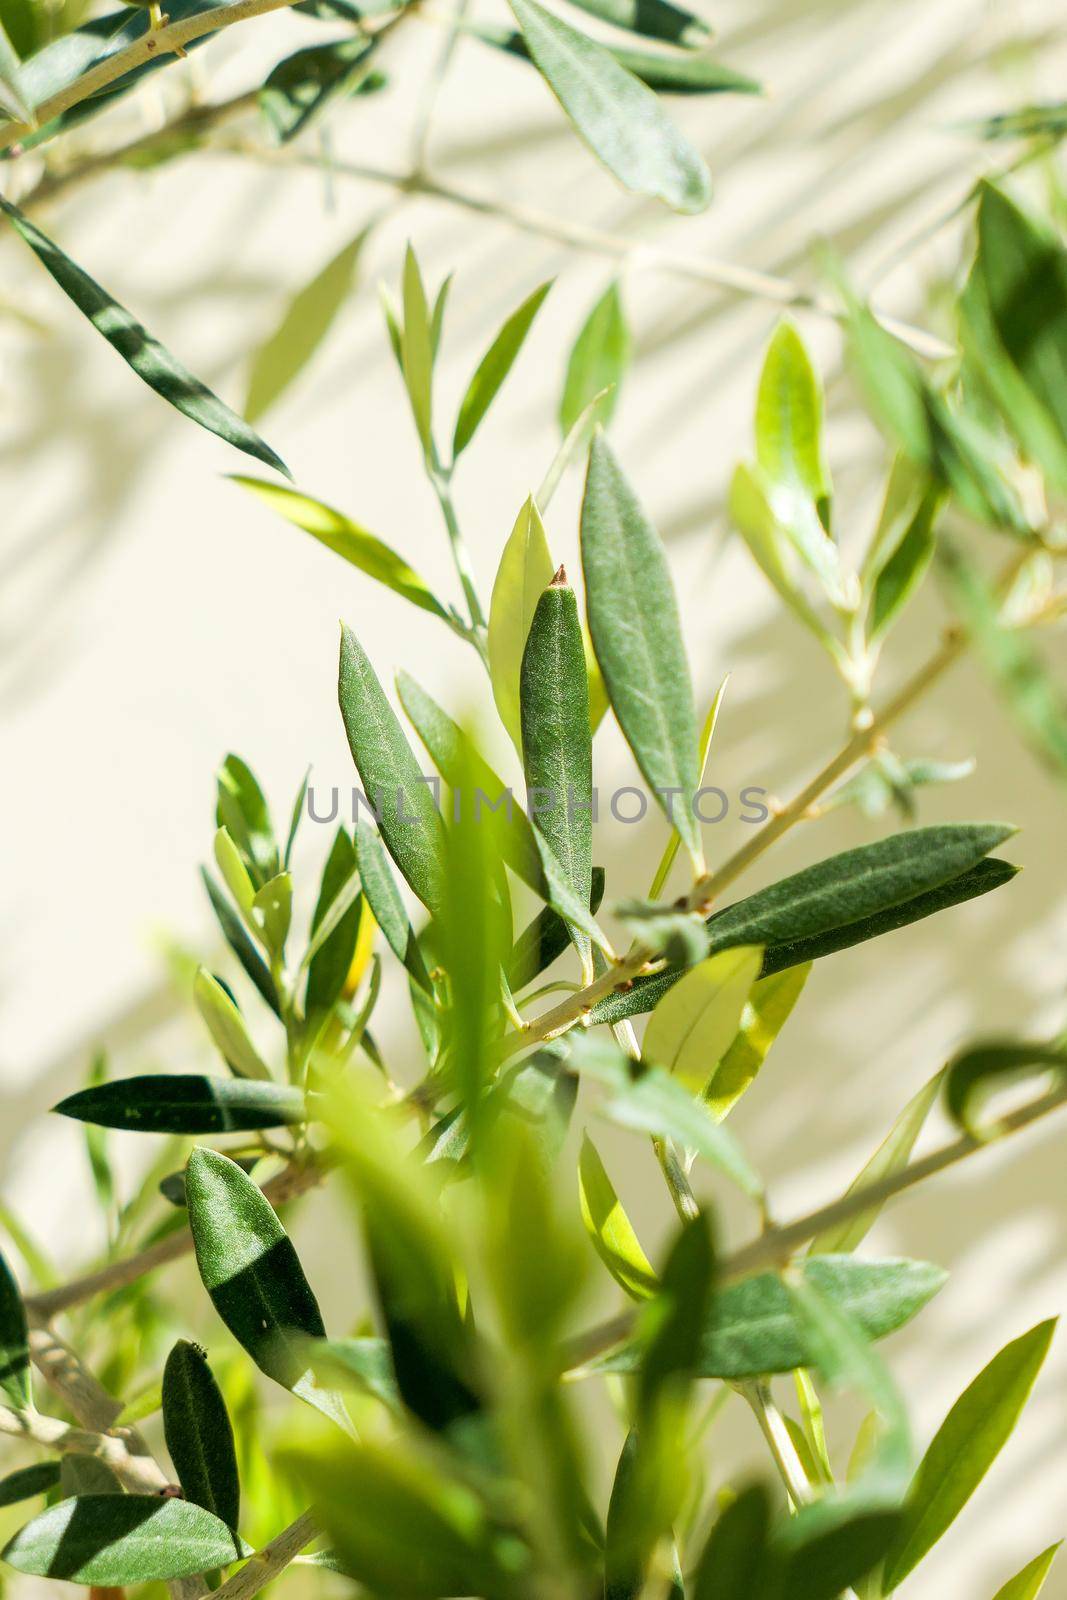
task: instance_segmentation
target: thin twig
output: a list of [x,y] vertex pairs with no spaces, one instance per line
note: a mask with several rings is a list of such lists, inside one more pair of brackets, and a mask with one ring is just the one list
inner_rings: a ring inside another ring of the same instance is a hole
[[310,1511],[306,1511],[264,1547],[255,1553],[241,1569],[225,1581],[214,1593],[213,1600],[250,1600],[289,1566],[319,1531]]
[[36,1412],[19,1413],[0,1407],[0,1434],[27,1442],[54,1453],[90,1456],[107,1464],[128,1490],[135,1493],[155,1493],[162,1487],[162,1474],[153,1459],[130,1449],[130,1434],[126,1429],[105,1433],[70,1426],[58,1419]]
[[[761,1270],[787,1263],[799,1248],[825,1230],[887,1203],[898,1195],[1033,1124],[1067,1104],[1067,1084],[1061,1085],[1027,1105],[1005,1115],[985,1139],[966,1134],[873,1184],[859,1187],[787,1224],[770,1228],[723,1260],[719,1267],[720,1282],[732,1281]],[[636,1313],[628,1310],[576,1337],[567,1349],[567,1370],[572,1371],[628,1337],[634,1329]]]

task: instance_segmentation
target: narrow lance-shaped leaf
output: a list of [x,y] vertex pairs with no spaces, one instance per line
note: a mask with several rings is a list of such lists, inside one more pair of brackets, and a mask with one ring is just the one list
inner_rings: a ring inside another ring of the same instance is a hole
[[476,806],[499,831],[499,839],[504,858],[515,873],[539,893],[544,893],[543,875],[535,839],[527,817],[506,786],[484,759],[471,738],[407,672],[397,673],[397,691],[403,707],[445,783],[455,790],[466,779],[474,783]]
[[432,910],[440,902],[442,825],[432,794],[368,658],[351,630],[342,626],[338,697],[351,752],[366,794],[376,809],[380,833],[391,855],[415,894]]
[[791,1014],[810,973],[812,964],[808,962],[758,980],[752,988],[742,1013],[738,1031],[703,1090],[703,1100],[718,1121],[725,1117],[758,1074],[775,1040]]
[[1061,1545],[1058,1543],[1051,1546],[1039,1555],[997,1591],[994,1600],[1037,1600]]
[[[940,1090],[943,1074],[937,1072],[906,1105],[884,1141],[845,1192],[845,1199],[901,1170],[907,1163],[920,1132]],[[881,1207],[876,1206],[825,1230],[814,1238],[809,1247],[809,1254],[844,1254],[855,1250],[877,1220]]]
[[921,581],[932,559],[936,545],[935,525],[943,500],[943,493],[936,485],[927,489],[896,547],[884,562],[875,580],[866,630],[868,642],[873,643],[885,634]]
[[[786,1288],[778,1274],[766,1272],[723,1287],[713,1300],[704,1335],[698,1368],[699,1376],[735,1379],[817,1365],[817,1352],[796,1316]],[[947,1274],[934,1264],[903,1259],[859,1260],[853,1257],[819,1256],[804,1262],[804,1276],[818,1292],[841,1310],[867,1340],[879,1340],[911,1320],[944,1284]],[[640,1346],[631,1342],[590,1364],[589,1371],[631,1372],[639,1369]]]
[[186,1500],[215,1514],[230,1528],[236,1529],[239,1520],[240,1494],[237,1460],[232,1427],[223,1397],[200,1346],[179,1339],[171,1350],[164,1368],[162,1391],[163,1424],[167,1446]]
[[321,501],[295,490],[252,477],[235,475],[232,480],[255,494],[264,504],[307,533],[362,572],[418,607],[446,620],[449,614],[444,605],[434,596],[425,580],[397,552],[342,513]]
[[226,940],[247,975],[271,1010],[280,1016],[280,1002],[274,981],[265,963],[253,944],[243,924],[206,868],[201,868],[201,875],[213,909]]
[[277,326],[255,353],[251,364],[244,410],[246,421],[257,422],[278,400],[307,366],[325,339],[352,288],[357,260],[369,230],[364,228],[342,247],[291,300]]
[[[1020,869],[996,858],[982,861],[968,871],[938,887],[857,920],[826,928],[823,932],[767,946],[760,975],[765,977],[900,929],[922,919],[985,894],[1011,881]],[[590,1014],[591,1023],[614,1022],[648,1011],[682,974],[672,972],[636,980],[632,990],[599,1003]],[[724,948],[743,941],[747,930],[742,919],[723,938]],[[719,941],[714,931],[710,943],[714,951]]]
[[917,1470],[907,1497],[903,1523],[886,1557],[883,1584],[887,1593],[899,1586],[954,1521],[984,1477],[1013,1430],[1047,1354],[1055,1327],[1055,1320],[1045,1321],[1009,1344],[984,1368],[953,1405],[930,1445]]
[[771,1502],[768,1490],[761,1484],[753,1484],[743,1490],[721,1510],[699,1558],[692,1582],[692,1600],[750,1600],[761,1593],[769,1581],[773,1560],[769,1545]]
[[95,328],[148,386],[197,424],[287,476],[291,476],[283,461],[256,433],[159,343],[128,311],[57,246],[17,207],[0,195],[0,208],[52,277]]
[[578,0],[581,9],[617,27],[679,46],[696,49],[703,45],[711,35],[711,29],[704,19],[687,8],[673,4],[671,0]]
[[11,44],[2,21],[0,21],[0,110],[13,119],[32,126],[34,120],[33,109],[27,102],[21,84],[19,59]]
[[199,1274],[222,1321],[263,1372],[337,1421],[340,1407],[333,1395],[316,1387],[306,1366],[306,1339],[326,1336],[321,1313],[292,1244],[268,1200],[235,1162],[215,1151],[200,1146],[192,1151],[186,1170],[186,1199]]
[[623,378],[629,365],[631,341],[619,284],[615,279],[594,306],[582,326],[569,355],[559,411],[561,432],[566,436],[596,397],[603,394],[604,398],[598,409],[598,419],[605,427],[614,414]]
[[432,386],[435,349],[423,280],[414,251],[409,244],[405,257],[403,276],[403,324],[400,335],[400,355],[401,367],[419,437],[428,460],[433,454],[432,419]]
[[[561,568],[538,602],[521,663],[520,694],[523,758],[529,804],[536,817],[536,824],[560,865],[569,888],[584,907],[589,905],[592,885],[592,758],[586,670],[576,598]],[[589,943],[581,934],[574,941],[584,964],[589,965]]]
[[[309,963],[305,1007],[307,1014],[327,1012],[343,990],[352,962],[361,921],[361,901],[356,897],[332,933],[326,938]],[[356,853],[351,839],[343,828],[339,828],[324,867],[319,893],[312,919],[311,932],[313,937],[338,895],[357,871]]]
[[987,1133],[978,1125],[977,1114],[987,1097],[998,1089],[1022,1078],[1052,1074],[1061,1082],[1067,1077],[1067,1050],[1062,1042],[1050,1043],[1005,1039],[986,1041],[963,1050],[949,1064],[945,1072],[945,1104],[950,1116],[967,1133],[976,1138],[996,1136],[995,1124]]
[[214,1570],[252,1552],[217,1516],[183,1499],[117,1493],[68,1497],[36,1517],[11,1538],[0,1557],[19,1572],[97,1587],[115,1587],[187,1577]]
[[597,434],[592,447],[581,516],[581,546],[589,622],[596,653],[615,714],[641,770],[682,839],[696,870],[701,870],[703,860],[699,826],[691,808],[699,773],[695,713],[676,600],[662,543],[645,516],[602,435]]
[[10,1473],[0,1479],[0,1507],[6,1507],[51,1491],[60,1484],[60,1462],[38,1462]]
[[470,442],[512,367],[535,317],[551,287],[551,281],[538,287],[506,321],[483,357],[469,384],[458,413],[453,438],[453,458],[458,457]]
[[189,1074],[152,1074],[106,1082],[84,1089],[64,1099],[53,1108],[59,1114],[93,1125],[137,1132],[187,1134],[212,1134],[299,1124],[307,1120],[303,1094],[298,1088],[267,1082]]
[[531,497],[523,504],[502,553],[492,591],[488,628],[489,663],[494,699],[504,726],[521,756],[520,675],[523,652],[540,596],[550,583],[555,570],[537,503]]
[[658,1287],[658,1278],[641,1245],[594,1145],[585,1134],[582,1141],[578,1165],[579,1197],[582,1219],[598,1254],[617,1283],[635,1299],[648,1299]]
[[231,1069],[241,1077],[268,1081],[272,1078],[269,1068],[260,1056],[249,1035],[240,1012],[223,986],[204,968],[200,968],[195,976],[193,989],[194,1001],[216,1045]]
[[657,1004],[646,1030],[642,1047],[644,1059],[669,1071],[691,1092],[701,1094],[738,1031],[742,1014],[760,970],[763,952],[759,947],[743,946],[714,955],[691,969]]
[[703,160],[665,114],[654,93],[611,57],[610,51],[530,0],[509,0],[533,60],[582,138],[593,152],[627,189],[661,198],[677,210],[689,212],[703,210],[710,202],[711,180]]
[[429,993],[432,987],[418,942],[407,915],[380,838],[366,819],[361,818],[357,825],[356,840],[358,861],[364,895],[376,921],[392,950],[422,990]]
[[27,1319],[19,1288],[2,1253],[0,1253],[0,1388],[16,1411],[28,1410],[32,1404]]

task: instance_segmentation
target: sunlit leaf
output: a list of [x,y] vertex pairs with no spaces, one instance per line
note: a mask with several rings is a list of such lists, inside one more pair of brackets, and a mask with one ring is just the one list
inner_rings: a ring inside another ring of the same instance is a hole
[[[341,994],[352,965],[361,919],[361,901],[356,897],[336,927],[317,950],[308,967],[305,1009],[308,1014],[327,1012]],[[351,839],[343,828],[339,827],[324,867],[318,897],[312,919],[311,932],[313,936],[339,894],[357,871],[356,853]]]
[[688,971],[657,1003],[646,1029],[641,1050],[645,1059],[671,1072],[691,1093],[702,1094],[719,1063],[737,1034],[743,1011],[760,971],[763,953],[760,947],[740,946],[710,957]]
[[186,1577],[218,1568],[252,1553],[222,1521],[200,1507],[180,1499],[128,1494],[104,1494],[68,1498],[49,1508],[15,1534],[0,1555],[11,1566],[22,1573],[94,1586],[117,1586]]
[[274,405],[306,367],[322,344],[352,289],[357,261],[369,230],[364,227],[337,253],[288,304],[278,325],[256,351],[251,364],[244,408],[245,419],[255,423]]
[[258,95],[261,111],[278,141],[283,144],[296,137],[338,95],[355,93],[360,87],[369,87],[373,72],[373,39],[363,32],[330,43],[307,46],[286,57],[272,69]]
[[420,988],[429,993],[431,985],[417,939],[408,918],[380,838],[366,819],[361,818],[357,824],[356,839],[358,863],[363,891],[375,919],[393,952],[404,965]]
[[502,722],[521,756],[520,673],[524,649],[539,599],[552,580],[555,569],[536,502],[530,497],[522,506],[502,553],[492,592],[488,628],[488,651],[493,694]]
[[265,963],[253,944],[241,920],[236,915],[206,868],[201,868],[201,875],[214,911],[227,942],[247,975],[265,1001],[276,1015],[280,1015],[280,1003],[274,981]]
[[593,307],[581,328],[569,355],[559,413],[561,431],[567,436],[598,395],[604,395],[598,410],[598,419],[605,427],[614,413],[623,379],[630,362],[631,342],[619,282],[614,280]]
[[641,1245],[594,1145],[585,1134],[583,1138],[578,1164],[579,1196],[582,1218],[596,1250],[614,1279],[635,1299],[649,1298],[656,1290],[658,1279]]
[[532,323],[552,284],[545,283],[535,290],[506,321],[483,357],[469,384],[458,413],[453,440],[453,457],[457,457],[469,444],[516,359]]
[[204,967],[197,970],[193,988],[193,998],[213,1040],[226,1062],[236,1074],[245,1079],[271,1080],[272,1075],[252,1041],[239,1010],[223,986]]
[[1042,1589],[1056,1555],[1061,1547],[1057,1542],[1039,1555],[997,1591],[994,1600],[1036,1600]]
[[1067,1073],[1067,1052],[1061,1044],[1004,1039],[984,1041],[961,1051],[945,1068],[945,1104],[951,1117],[965,1132],[977,1137],[985,1136],[978,1122],[978,1113],[987,1098],[997,1090],[1021,1079],[1053,1073],[1061,1080]]
[[12,203],[0,195],[0,207],[18,233],[75,306],[149,387],[200,426],[287,476],[291,476],[283,461],[253,430],[177,360],[122,305],[83,270]]
[[703,1099],[717,1120],[725,1117],[759,1072],[772,1045],[791,1014],[811,971],[811,963],[807,962],[760,979],[752,987],[741,1015],[738,1031],[703,1089]]
[[235,476],[233,480],[253,493],[268,506],[370,577],[420,608],[442,618],[449,617],[445,607],[432,593],[424,579],[395,551],[337,510],[301,492],[250,477]]
[[896,1588],[918,1564],[964,1508],[1012,1432],[1046,1356],[1056,1323],[1047,1320],[1004,1347],[971,1383],[950,1410],[919,1465],[908,1494],[903,1523],[887,1555],[883,1582],[886,1593]]
[[508,0],[534,61],[583,140],[621,183],[629,189],[661,198],[676,209],[687,213],[704,209],[710,201],[711,183],[704,161],[664,113],[654,93],[614,60],[606,48],[543,9],[535,0]]

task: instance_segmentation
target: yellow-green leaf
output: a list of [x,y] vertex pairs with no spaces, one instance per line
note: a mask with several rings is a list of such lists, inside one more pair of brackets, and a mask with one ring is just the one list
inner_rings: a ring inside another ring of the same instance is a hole
[[724,1118],[758,1074],[770,1049],[793,1009],[811,971],[812,963],[807,962],[771,975],[756,982],[742,1011],[739,1029],[704,1089],[704,1100],[718,1120]]
[[522,657],[539,598],[551,581],[555,570],[541,517],[534,499],[529,497],[521,509],[503,551],[492,591],[488,628],[488,648],[493,695],[502,721],[521,757],[521,727],[519,685]]
[[1054,1559],[1061,1546],[1061,1541],[1046,1549],[996,1592],[995,1600],[1035,1600],[1041,1591]]
[[578,1167],[580,1209],[583,1221],[598,1254],[617,1283],[636,1300],[652,1297],[658,1287],[658,1279],[644,1251],[600,1157],[588,1136],[583,1136]]
[[707,958],[685,974],[667,993],[653,1011],[644,1036],[642,1056],[650,1062],[672,1072],[684,1086],[700,1094],[737,1033],[746,1002],[759,975],[763,952],[759,946],[739,946]]
[[239,1010],[221,985],[205,968],[201,967],[195,977],[193,991],[194,1001],[217,1047],[231,1069],[242,1077],[269,1080],[272,1075],[253,1044]]

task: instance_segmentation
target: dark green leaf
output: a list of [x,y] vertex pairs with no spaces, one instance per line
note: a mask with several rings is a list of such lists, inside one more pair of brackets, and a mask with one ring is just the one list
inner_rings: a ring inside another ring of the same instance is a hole
[[[815,1354],[797,1319],[787,1289],[777,1274],[765,1273],[723,1287],[713,1301],[704,1334],[698,1369],[699,1377],[736,1379],[815,1365]],[[880,1339],[909,1321],[940,1290],[947,1276],[942,1269],[929,1263],[901,1259],[859,1260],[852,1256],[819,1256],[804,1262],[804,1276],[822,1296],[839,1308],[868,1340]],[[631,1343],[593,1363],[593,1370],[627,1372],[640,1370],[641,1347]]]
[[0,208],[61,288],[98,331],[148,386],[197,424],[289,477],[285,463],[253,430],[166,350],[136,319],[9,201],[0,196]]
[[405,966],[419,987],[428,994],[433,990],[418,942],[405,910],[380,838],[368,821],[361,817],[357,824],[356,841],[358,862],[363,893],[374,917],[394,953]]
[[968,1048],[957,1055],[946,1068],[945,1095],[946,1107],[950,1115],[964,1131],[982,1137],[976,1115],[986,1098],[997,1089],[1021,1078],[1046,1075],[1051,1071],[1062,1079],[1067,1073],[1067,1051],[1057,1045],[1008,1039],[988,1041]]
[[164,1368],[162,1388],[162,1416],[167,1447],[186,1500],[214,1514],[231,1529],[237,1529],[240,1505],[240,1490],[233,1432],[226,1406],[203,1350],[199,1346],[180,1339],[172,1348]]
[[306,1364],[306,1339],[326,1336],[321,1315],[294,1248],[269,1202],[238,1165],[216,1151],[200,1147],[192,1152],[186,1170],[186,1194],[190,1222],[199,1273],[221,1319],[260,1368],[283,1386],[336,1419],[338,1407],[332,1394],[315,1386]]
[[226,1565],[251,1552],[224,1523],[204,1509],[181,1499],[129,1494],[78,1496],[50,1507],[16,1533],[2,1552],[2,1558],[19,1572],[94,1586],[117,1586],[192,1576]]
[[254,886],[258,890],[278,873],[280,865],[276,840],[267,801],[252,770],[238,755],[229,753],[217,773],[216,823],[219,828],[225,828],[241,854]]
[[626,188],[663,199],[677,210],[689,212],[703,210],[710,202],[711,180],[703,160],[664,113],[654,93],[617,62],[607,49],[542,8],[535,0],[509,0],[534,61],[582,138],[593,152]]
[[29,1409],[32,1405],[27,1319],[20,1291],[2,1253],[0,1253],[0,1387],[17,1412]]
[[356,34],[329,43],[305,47],[288,56],[271,71],[259,93],[259,105],[278,142],[287,142],[303,131],[334,97],[367,87],[372,70],[373,39],[364,34]]
[[469,736],[407,672],[397,673],[397,690],[403,707],[445,783],[455,790],[466,775],[475,784],[475,805],[486,811],[499,831],[499,841],[504,858],[517,875],[540,894],[544,894],[544,881],[537,846],[528,819],[520,806],[514,802],[511,792],[480,754]]
[[614,1279],[634,1299],[647,1300],[658,1287],[658,1278],[644,1251],[599,1155],[588,1136],[583,1135],[578,1167],[580,1208],[584,1223],[596,1250]]
[[289,522],[306,532],[361,571],[413,604],[439,617],[447,619],[448,612],[432,593],[425,581],[400,555],[372,534],[330,506],[303,493],[251,477],[235,475],[233,481],[250,491]]
[[[308,970],[305,1009],[307,1014],[328,1011],[341,993],[351,966],[359,931],[361,902],[357,897],[311,959]],[[324,869],[311,927],[312,937],[337,896],[357,871],[356,853],[351,840],[343,828],[339,828]]]
[[[538,602],[523,655],[520,679],[520,701],[524,768],[529,807],[536,816],[539,829],[561,867],[570,890],[587,907],[592,892],[592,753],[586,669],[576,598],[561,569]],[[589,941],[582,937],[575,940],[583,961],[588,961]]]
[[357,261],[369,230],[364,227],[339,251],[289,303],[277,327],[257,350],[252,361],[244,409],[246,420],[256,422],[280,397],[307,366],[321,345],[348,297],[353,284]]
[[772,1568],[772,1557],[769,1545],[772,1506],[769,1493],[762,1484],[753,1484],[744,1490],[720,1512],[700,1556],[692,1582],[692,1600],[753,1600],[764,1595]]
[[678,1390],[699,1374],[704,1333],[710,1312],[715,1264],[715,1251],[707,1215],[701,1214],[684,1224],[672,1245],[661,1274],[656,1294],[642,1311],[640,1327],[645,1339],[638,1388],[638,1419],[646,1425],[664,1393]]
[[95,1125],[140,1132],[197,1134],[230,1132],[300,1124],[307,1118],[301,1090],[271,1082],[187,1074],[158,1074],[115,1080],[76,1092],[52,1108],[60,1114]]
[[246,974],[275,1015],[280,1016],[280,1004],[273,978],[247,933],[244,926],[206,868],[201,867],[201,873],[205,887],[225,938],[239,961]]
[[682,839],[695,866],[702,864],[700,830],[690,806],[700,778],[695,712],[676,602],[662,542],[645,516],[602,435],[593,441],[581,517],[581,546],[591,636],[615,714],[641,770]]
[[[566,923],[552,907],[544,907],[523,931],[515,941],[506,969],[510,986],[515,992],[524,987],[555,961],[569,945],[569,936]],[[605,883],[604,869],[594,866],[592,870],[592,891],[589,908],[594,915],[598,910],[603,898]]]
[[[994,859],[982,862],[937,887],[853,921],[834,923],[832,919],[824,929],[793,940],[770,941],[765,948],[761,977],[848,948],[910,924],[942,910],[984,894],[1011,880],[1019,869],[1011,864]],[[759,928],[767,926],[762,890],[709,919],[712,952],[759,937]],[[662,996],[683,974],[673,971],[636,981],[632,990],[599,1003],[590,1014],[591,1023],[614,1022],[650,1010]],[[865,850],[880,850],[892,840],[846,853],[860,855]],[[928,830],[914,830],[893,837],[902,842]],[[821,866],[828,866],[844,858],[835,856]],[[818,867],[806,870],[817,874]]]
[[803,1508],[780,1529],[775,1541],[781,1594],[791,1600],[837,1600],[843,1590],[860,1583],[881,1559],[900,1523],[900,1512],[893,1507],[856,1505],[846,1497],[836,1500],[830,1498]]
[[916,1473],[907,1497],[903,1522],[886,1558],[883,1587],[887,1594],[904,1580],[953,1522],[980,1483],[1013,1430],[1047,1354],[1056,1323],[1050,1319],[1004,1347],[966,1389],[952,1407],[930,1445]]
[[922,579],[932,558],[935,547],[935,524],[942,500],[941,490],[932,487],[926,492],[898,544],[879,571],[874,587],[866,630],[869,643],[885,633]]
[[0,1507],[11,1505],[49,1492],[58,1486],[60,1479],[60,1463],[48,1461],[34,1464],[8,1474],[0,1480]]
[[630,362],[630,336],[618,280],[612,282],[590,312],[577,337],[569,356],[559,413],[561,431],[567,435],[596,396],[609,389],[599,410],[599,420],[606,426],[615,410],[623,378]]
[[399,723],[365,653],[351,630],[342,626],[338,697],[353,759],[370,802],[375,807],[380,833],[394,861],[418,898],[432,910],[440,901],[442,825],[430,788],[425,781]]
[[458,413],[452,446],[454,459],[467,447],[511,369],[535,317],[551,286],[549,281],[536,289],[505,322],[482,359],[469,384]]

